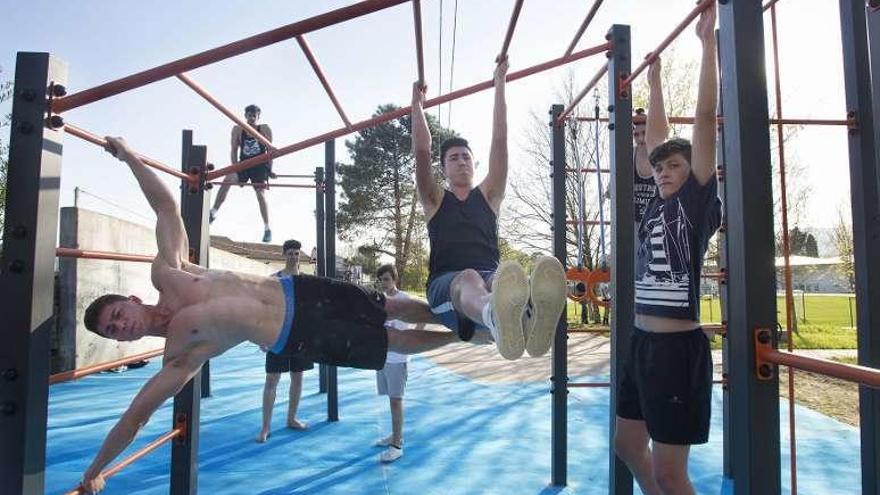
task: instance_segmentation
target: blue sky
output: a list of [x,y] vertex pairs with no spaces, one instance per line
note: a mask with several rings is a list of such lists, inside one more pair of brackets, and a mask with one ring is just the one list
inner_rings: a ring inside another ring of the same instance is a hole
[[[16,51],[49,51],[69,64],[69,89],[75,91],[352,3],[348,1],[180,2],[94,0],[89,2],[3,1],[3,16],[0,20],[0,63],[6,76],[12,76]],[[411,85],[416,76],[411,7],[408,3],[305,36],[352,121],[368,118],[380,103],[408,104]],[[293,39],[189,73],[192,77],[237,112],[251,102],[263,107],[262,120],[273,127],[276,143],[287,144],[340,127],[340,119]],[[223,167],[228,163],[230,121],[176,79],[171,79],[69,112],[67,120],[98,134],[125,135],[137,150],[174,166],[179,162],[181,128],[194,129],[196,143],[208,145],[209,160]],[[820,0],[780,1],[779,13],[785,116],[842,119],[845,113],[837,4]],[[804,171],[798,179],[813,188],[802,223],[813,226],[829,226],[835,221],[837,208],[849,202],[846,130],[838,128],[803,129],[788,146],[788,159],[802,163]],[[147,223],[152,216],[129,171],[94,146],[68,136],[65,141],[61,204],[72,205],[75,186],[136,213],[121,212],[120,216]],[[512,0],[459,1],[453,89],[490,79],[512,8]],[[511,71],[561,56],[592,2],[570,0],[526,1],[510,49]],[[606,2],[577,48],[599,44],[611,23],[632,24],[634,59],[639,60],[694,6],[691,0],[624,0]],[[584,85],[604,60],[601,55],[508,85],[509,143],[512,169],[529,166],[522,149],[532,114],[546,114],[569,70]],[[297,237],[307,246],[314,245],[313,195],[309,190],[279,189],[270,191],[270,209],[275,240]],[[485,161],[488,153],[492,91],[461,99],[451,104],[451,126],[472,141],[477,159]],[[258,211],[251,190],[234,188],[211,232],[253,242],[262,234]],[[438,95],[440,0],[422,0],[426,72],[430,96]],[[323,145],[277,160],[277,173],[310,173],[323,163]],[[443,92],[448,92],[454,0],[445,0],[443,4]],[[674,45],[677,58],[696,58],[699,46],[691,28]],[[83,196],[81,205],[109,213],[114,208],[89,196]],[[337,159],[347,162],[343,141],[337,140]],[[444,123],[450,108],[441,108]]]

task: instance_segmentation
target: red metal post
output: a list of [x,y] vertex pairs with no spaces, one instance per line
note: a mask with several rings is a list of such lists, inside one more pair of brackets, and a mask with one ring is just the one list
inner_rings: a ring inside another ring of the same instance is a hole
[[315,73],[331,100],[333,104],[346,126],[346,127],[350,127],[351,123],[341,106],[338,100],[315,57],[304,37],[299,34],[296,39],[313,69]]
[[[268,159],[273,159],[355,132],[407,115],[411,112],[411,107],[407,106],[397,110],[356,123],[351,126],[328,132],[278,149],[274,151],[244,160],[236,164],[212,171],[206,175],[208,180],[213,180],[233,172],[244,170],[264,162]],[[593,55],[604,52],[610,48],[611,43],[604,43],[594,47],[588,48],[575,53],[568,57],[562,57],[515,72],[508,74],[506,80],[510,82],[578,60]],[[464,88],[427,100],[424,105],[425,109],[491,88],[495,85],[491,79],[483,82]]]
[[175,76],[194,91],[201,96],[213,106],[265,146],[270,150],[276,149],[272,143],[256,129],[240,118],[216,99],[203,87],[186,74],[181,73]]
[[309,18],[187,57],[60,98],[54,99],[52,103],[52,112],[60,113],[170,77],[260,48],[352,19],[404,3],[409,0],[365,0],[358,3]]

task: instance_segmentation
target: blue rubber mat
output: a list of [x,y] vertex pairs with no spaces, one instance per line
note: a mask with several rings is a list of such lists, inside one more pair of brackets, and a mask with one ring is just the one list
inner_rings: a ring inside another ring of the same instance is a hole
[[[607,494],[608,438],[608,390],[579,388],[570,393],[569,426],[569,485],[564,488],[550,487],[550,398],[546,383],[486,385],[452,373],[423,357],[412,358],[406,398],[405,455],[390,466],[378,463],[380,450],[371,444],[390,429],[387,398],[376,396],[374,371],[339,369],[340,422],[326,422],[326,396],[317,393],[317,371],[306,372],[299,417],[311,425],[306,432],[285,429],[287,378],[283,378],[278,390],[273,433],[267,444],[255,444],[254,438],[259,429],[264,355],[253,345],[245,344],[212,361],[212,398],[202,401],[199,478],[200,494],[507,494]],[[103,374],[52,387],[50,397],[46,479],[47,493],[61,493],[75,486],[106,435],[139,388],[158,368],[158,359],[146,367],[119,374]],[[799,492],[807,494],[860,494],[858,430],[800,406],[797,411]],[[167,494],[170,448],[164,446],[110,479],[104,494]],[[693,448],[689,469],[698,494],[728,492],[721,474],[721,390],[716,387],[710,443]],[[171,401],[167,402],[142,431],[128,452],[147,443],[171,428]],[[783,427],[783,494],[788,491],[787,427]],[[780,417],[787,418],[787,406],[783,403]]]

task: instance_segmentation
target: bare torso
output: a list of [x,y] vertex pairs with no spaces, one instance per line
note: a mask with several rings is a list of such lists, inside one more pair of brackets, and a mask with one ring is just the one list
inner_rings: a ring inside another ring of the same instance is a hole
[[662,333],[668,333],[692,330],[700,327],[699,322],[690,320],[676,319],[649,315],[635,314],[635,326],[646,331]]
[[245,274],[222,270],[208,270],[196,265],[186,264],[180,270],[166,265],[153,266],[153,282],[161,294],[156,308],[171,315],[167,329],[166,358],[200,346],[205,354],[216,355],[246,340],[268,347],[274,344],[278,337],[285,315],[285,303],[283,290],[278,278]]

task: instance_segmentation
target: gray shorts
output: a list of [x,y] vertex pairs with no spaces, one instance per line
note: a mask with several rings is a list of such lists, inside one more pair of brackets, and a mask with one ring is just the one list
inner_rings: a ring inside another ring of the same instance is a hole
[[407,363],[386,363],[384,367],[376,372],[377,393],[380,395],[386,395],[392,398],[403,398],[407,379]]

